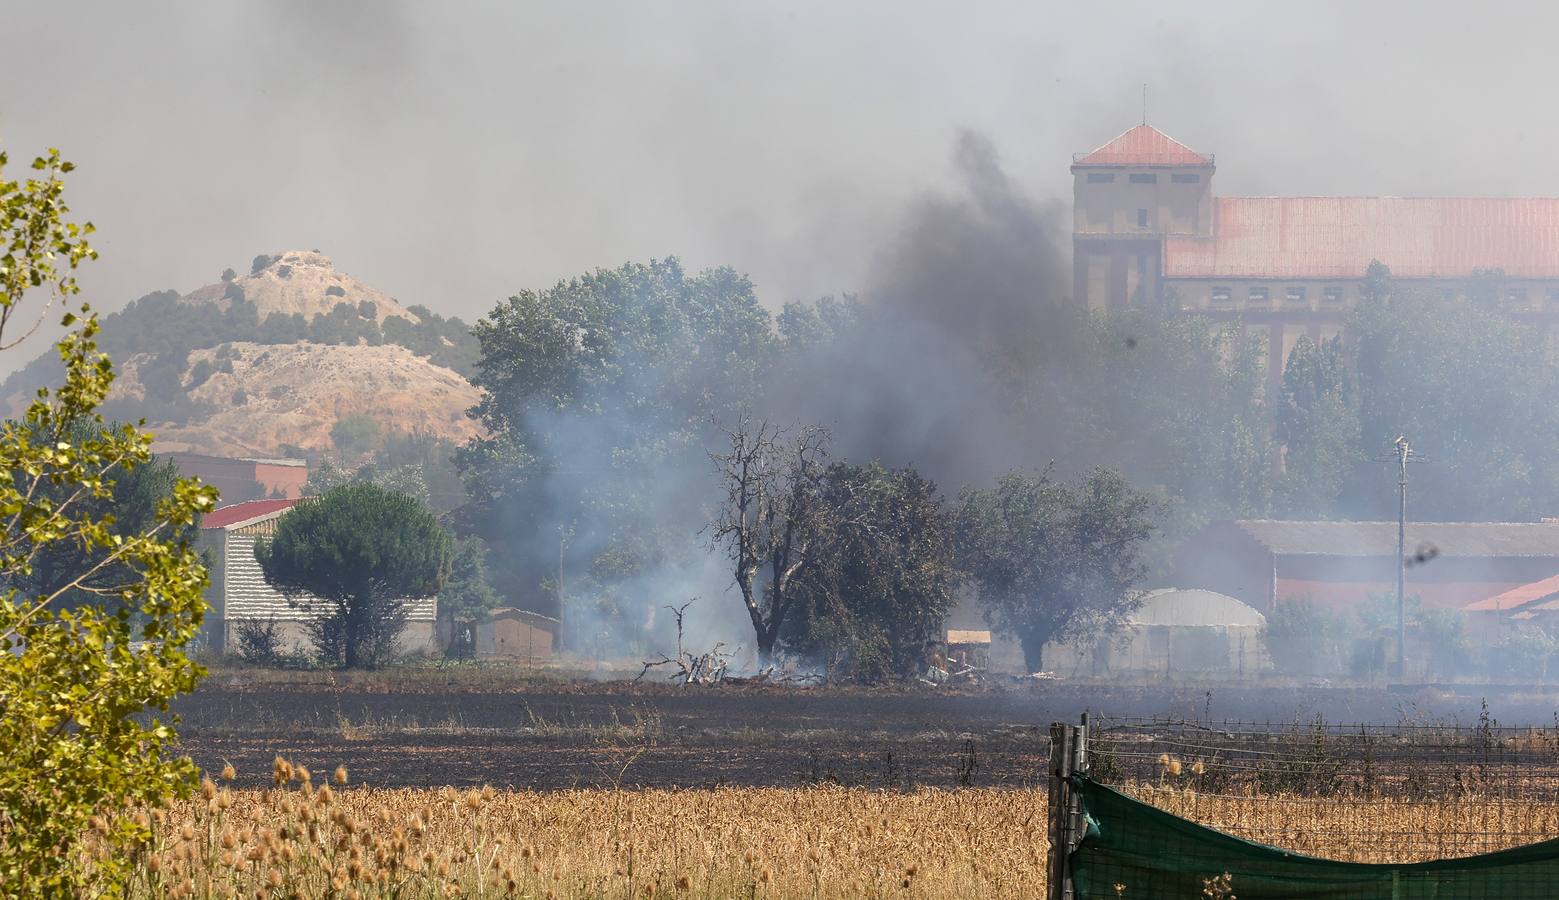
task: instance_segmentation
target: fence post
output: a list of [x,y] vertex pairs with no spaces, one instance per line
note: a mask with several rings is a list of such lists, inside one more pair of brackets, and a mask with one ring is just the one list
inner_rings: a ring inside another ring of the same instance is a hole
[[1072,900],[1073,893],[1067,861],[1071,848],[1073,792],[1070,784],[1075,748],[1075,726],[1052,722],[1050,733],[1048,812],[1048,900]]

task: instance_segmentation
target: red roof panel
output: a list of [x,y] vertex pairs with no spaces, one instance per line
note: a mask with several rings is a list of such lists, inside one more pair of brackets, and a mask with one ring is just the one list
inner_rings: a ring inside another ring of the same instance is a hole
[[220,507],[203,517],[201,523],[202,528],[222,528],[261,517],[290,507],[299,501],[295,499],[269,499],[249,501]]
[[1291,198],[1219,198],[1215,200],[1212,237],[1172,236],[1165,241],[1164,275],[1171,278],[1361,278],[1372,260],[1384,262],[1398,278],[1465,278],[1478,268],[1501,268],[1509,278],[1559,279],[1559,198]]
[[1098,148],[1074,159],[1074,164],[1083,166],[1178,165],[1209,166],[1213,164],[1213,158],[1198,153],[1153,127],[1143,124],[1130,129]]
[[[1463,612],[1502,611],[1511,611],[1532,603],[1550,598],[1559,593],[1559,574],[1539,581],[1516,587],[1494,596],[1475,602],[1463,607]],[[1536,608],[1547,608],[1551,604],[1544,604]]]

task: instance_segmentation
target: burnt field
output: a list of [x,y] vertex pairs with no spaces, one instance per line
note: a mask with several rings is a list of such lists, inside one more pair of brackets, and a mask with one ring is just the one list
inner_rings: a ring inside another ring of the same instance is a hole
[[[1074,721],[1081,712],[1221,721],[1291,722],[1321,717],[1331,723],[1475,724],[1483,708],[1480,690],[1181,687],[1037,683],[962,692],[723,686],[691,688],[613,683],[469,684],[428,677],[337,682],[331,678],[259,681],[229,671],[178,702],[184,750],[209,771],[231,760],[245,786],[262,785],[277,754],[323,771],[345,763],[358,783],[387,787],[488,784],[511,788],[779,786],[826,782],[875,787],[950,786],[1031,786],[1042,782],[1049,722]],[[1536,693],[1505,697],[1488,688],[1489,712],[1506,725],[1554,726],[1556,698]]]

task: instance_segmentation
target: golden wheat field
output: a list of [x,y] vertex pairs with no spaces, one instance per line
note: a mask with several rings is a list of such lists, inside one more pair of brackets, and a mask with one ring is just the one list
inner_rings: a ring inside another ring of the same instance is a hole
[[[278,759],[273,790],[231,790],[208,781],[197,799],[154,815],[154,841],[140,854],[132,897],[257,897],[420,898],[424,897],[649,898],[1035,897],[1045,886],[1045,794],[1036,790],[978,789],[890,792],[832,787],[612,791],[380,790],[350,785],[343,769],[324,780]],[[1247,837],[1318,855],[1363,861],[1396,861],[1473,853],[1528,842],[1559,829],[1559,810],[1552,806],[1477,801],[1348,803],[1292,797],[1222,797],[1145,783],[1127,791],[1160,807]]]

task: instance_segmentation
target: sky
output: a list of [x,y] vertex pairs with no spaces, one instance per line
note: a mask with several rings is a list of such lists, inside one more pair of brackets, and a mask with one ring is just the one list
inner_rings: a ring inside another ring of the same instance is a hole
[[1217,194],[1559,195],[1559,117],[1552,114],[1552,44],[1559,8],[1530,3],[1351,2],[1047,3],[693,3],[342,2],[70,3],[0,0],[0,32],[9,32],[0,74],[0,142],[16,164],[53,145],[78,164],[67,194],[75,213],[96,223],[101,259],[82,273],[87,297],[107,311],[154,289],[192,290],[264,252],[318,248],[344,270],[404,301],[473,320],[509,295],[598,267],[677,254],[690,269],[727,264],[751,276],[767,306],[860,289],[914,203],[954,182],[959,135],[971,130],[991,142],[1006,173],[1034,198],[1068,200],[1070,153],[1088,150],[1142,120],[1142,85],[1148,85],[1148,121],[1198,150],[1218,154]]

